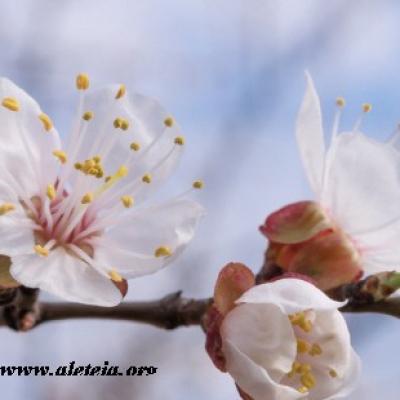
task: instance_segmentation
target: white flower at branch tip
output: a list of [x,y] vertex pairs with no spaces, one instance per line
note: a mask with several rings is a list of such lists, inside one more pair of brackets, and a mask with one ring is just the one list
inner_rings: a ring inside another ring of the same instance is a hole
[[400,270],[400,159],[398,133],[388,142],[380,142],[366,136],[360,130],[363,116],[371,110],[369,103],[362,106],[362,112],[351,131],[339,133],[340,119],[345,102],[343,98],[337,98],[337,109],[328,146],[324,134],[319,98],[310,75],[306,73],[307,87],[298,115],[296,127],[296,135],[300,153],[307,177],[316,196],[316,201],[307,201],[291,204],[270,215],[261,229],[271,242],[286,245],[285,252],[295,252],[297,256],[285,257],[281,251],[282,268],[288,271],[303,273],[312,276],[322,289],[328,289],[360,278],[362,270],[366,275],[390,270]]
[[[184,146],[184,139],[176,122],[156,101],[137,94],[128,94],[124,85],[113,85],[97,90],[89,90],[89,77],[81,73],[75,82],[80,94],[78,110],[67,147],[63,148],[59,136],[50,119],[33,99],[8,79],[0,79],[0,253],[11,258],[10,274],[21,284],[46,290],[67,300],[110,307],[119,303],[126,288],[126,279],[153,273],[175,259],[192,238],[198,221],[204,212],[201,205],[185,197],[188,192],[161,204],[147,206],[140,204],[174,171]],[[196,181],[192,188],[201,188],[201,181]]]
[[236,301],[236,306],[224,316],[220,330],[226,371],[232,376],[245,398],[256,400],[293,400],[297,399],[320,400],[330,400],[344,398],[354,390],[361,370],[359,358],[351,347],[350,336],[346,323],[341,313],[337,310],[343,303],[333,301],[311,283],[291,277],[252,287]]

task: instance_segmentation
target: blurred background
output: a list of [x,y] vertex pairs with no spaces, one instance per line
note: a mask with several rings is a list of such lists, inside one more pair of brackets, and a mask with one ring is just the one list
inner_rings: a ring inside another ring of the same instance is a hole
[[[158,274],[132,281],[127,299],[151,299],[182,288],[187,296],[202,297],[210,295],[219,269],[229,261],[242,261],[256,271],[261,264],[266,242],[257,229],[268,213],[290,202],[310,198],[311,194],[304,176],[294,138],[294,122],[304,88],[304,69],[311,71],[321,97],[326,126],[332,123],[335,96],[344,96],[347,101],[342,125],[349,130],[360,114],[362,102],[372,102],[373,110],[363,122],[364,132],[377,138],[386,139],[400,120],[400,48],[399,33],[400,1],[226,0],[188,0],[84,1],[18,0],[0,3],[0,74],[9,77],[35,97],[55,122],[63,136],[68,135],[77,101],[74,79],[78,72],[89,72],[93,86],[122,81],[130,89],[159,99],[174,115],[184,129],[188,144],[181,166],[166,189],[170,196],[187,189],[193,179],[201,177],[206,183],[205,190],[194,194],[208,211],[193,242],[176,263]],[[49,323],[26,334],[16,333],[4,328],[0,330],[0,364],[5,365],[61,365],[74,360],[79,364],[101,364],[106,360],[123,368],[132,365],[152,365],[158,367],[158,374],[147,377],[0,377],[1,398],[41,400],[98,399],[114,400],[141,399],[151,400],[210,399],[230,400],[239,398],[230,377],[214,368],[204,350],[204,335],[196,326],[168,332],[127,322],[94,320]],[[348,316],[354,344],[365,364],[361,385],[351,399],[397,399],[400,390],[399,341],[400,322],[385,316]]]

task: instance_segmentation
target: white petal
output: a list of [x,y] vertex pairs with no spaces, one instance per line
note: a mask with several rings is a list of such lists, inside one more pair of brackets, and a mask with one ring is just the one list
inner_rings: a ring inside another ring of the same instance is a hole
[[104,306],[114,306],[121,302],[122,296],[120,292],[112,282],[112,281],[102,276],[91,267],[82,261],[70,255],[62,247],[51,251],[48,257],[41,257],[36,254],[12,257],[12,262],[11,273],[14,278],[25,286],[39,288],[69,301]]
[[296,125],[296,136],[301,156],[307,177],[314,192],[319,196],[321,189],[324,164],[325,147],[319,98],[310,75],[306,72],[307,86],[306,90],[298,115]]
[[[372,140],[360,133],[343,133],[335,138],[330,152],[335,152],[327,172],[326,189],[323,194],[322,202],[339,226],[349,235],[363,234],[381,228],[395,220],[400,218],[400,187],[399,182],[400,158],[396,150],[389,145]],[[369,246],[374,243],[364,243]]]
[[[43,123],[38,119],[42,112],[38,104],[20,88],[6,78],[0,78],[0,103],[7,97],[15,98],[20,103],[20,110],[16,112],[10,110],[0,105],[0,168],[9,172],[23,190],[25,195],[29,197],[36,195],[40,184],[53,183],[58,169],[58,164],[51,152],[56,149],[60,149],[60,142],[58,134],[54,128],[50,131],[45,131]],[[3,175],[3,180],[8,178]]]
[[289,314],[309,309],[320,310],[333,310],[338,308],[345,304],[345,302],[337,302],[332,300],[312,284],[300,279],[287,278],[255,286],[243,294],[237,301],[237,303],[253,303],[274,304],[281,308],[284,313]]
[[[95,260],[100,264],[106,266],[113,266],[127,278],[153,273],[174,260],[193,237],[199,219],[204,213],[203,208],[196,202],[186,199],[176,199],[160,205],[137,209],[127,214],[123,221],[106,232],[103,237],[106,247],[100,246],[95,248]],[[172,251],[172,257],[154,257],[155,250],[162,246],[166,246]]]
[[[128,177],[122,180],[113,190],[123,187],[137,180],[141,182],[141,177],[146,173],[152,172],[152,185],[145,184],[139,185],[141,189],[145,188],[149,191],[157,187],[156,183],[164,181],[175,168],[181,154],[183,146],[176,146],[173,139],[180,134],[180,128],[175,122],[172,127],[166,127],[164,121],[168,114],[157,101],[138,94],[131,94],[127,93],[120,99],[115,98],[119,85],[112,85],[101,89],[90,91],[84,96],[82,113],[89,111],[93,113],[93,118],[89,121],[84,121],[79,114],[77,120],[80,121],[80,139],[71,143],[69,151],[72,155],[75,151],[74,147],[80,143],[78,152],[73,161],[81,162],[96,155],[101,156],[106,176],[114,174],[121,165],[126,163],[130,165]],[[116,129],[113,124],[116,118],[124,118],[130,123],[127,130]],[[98,180],[88,177],[89,189],[99,184]],[[140,145],[140,150],[135,152],[130,149],[130,144],[134,142]],[[125,194],[137,194],[131,191]],[[81,174],[77,171],[75,178]],[[158,164],[162,164],[162,168],[158,168]]]
[[223,351],[226,358],[226,366],[228,371],[239,387],[252,397],[255,400],[295,400],[306,396],[300,393],[296,390],[288,386],[281,385],[274,382],[263,368],[252,361],[247,355],[243,353],[232,343],[228,340],[223,340]]
[[297,345],[292,326],[287,315],[282,313],[281,309],[274,305],[270,304],[247,304],[240,304],[227,314],[223,321],[220,332],[223,340],[227,340],[255,363],[266,370],[269,376],[274,380],[278,382],[291,370],[293,361],[295,360],[297,351]]

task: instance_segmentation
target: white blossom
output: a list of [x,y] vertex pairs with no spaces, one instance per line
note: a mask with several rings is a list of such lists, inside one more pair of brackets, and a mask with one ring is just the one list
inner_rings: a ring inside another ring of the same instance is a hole
[[360,372],[360,361],[351,346],[349,332],[342,314],[337,310],[343,303],[333,301],[313,285],[303,280],[288,278],[252,287],[243,294],[236,302],[236,306],[225,315],[220,330],[226,371],[232,376],[239,388],[253,400],[292,400],[304,398],[311,400],[327,400],[343,398],[350,394],[356,385]]
[[[0,253],[11,258],[10,274],[21,284],[46,290],[67,300],[106,306],[111,306],[121,302],[122,295],[118,287],[127,279],[153,273],[175,259],[192,238],[197,222],[203,211],[200,205],[184,196],[179,196],[162,204],[142,205],[143,201],[171,175],[182,153],[184,139],[179,127],[171,116],[155,101],[137,94],[128,94],[124,85],[113,85],[97,90],[89,90],[89,77],[82,73],[77,78],[76,84],[80,94],[79,106],[67,147],[63,146],[50,118],[42,112],[38,104],[21,89],[7,79],[0,79]],[[195,182],[194,187],[200,187],[202,182]]]

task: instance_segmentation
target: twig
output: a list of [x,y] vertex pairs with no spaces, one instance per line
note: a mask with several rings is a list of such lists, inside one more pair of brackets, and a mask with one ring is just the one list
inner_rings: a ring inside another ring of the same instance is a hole
[[6,312],[3,319],[0,319],[0,325],[7,325],[16,330],[28,330],[35,326],[52,321],[71,319],[86,319],[101,318],[131,321],[148,324],[164,329],[174,329],[181,326],[200,325],[203,317],[211,302],[211,299],[189,299],[181,297],[181,292],[177,292],[168,295],[158,300],[143,302],[132,302],[124,303],[112,308],[100,307],[69,303],[37,303],[38,307],[34,311],[34,323],[26,329],[18,318],[26,316],[26,310],[22,315],[14,312],[14,317],[18,320],[10,322],[9,312]]

